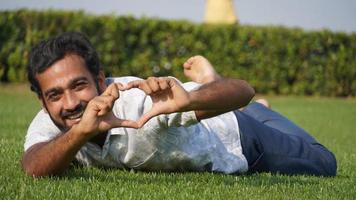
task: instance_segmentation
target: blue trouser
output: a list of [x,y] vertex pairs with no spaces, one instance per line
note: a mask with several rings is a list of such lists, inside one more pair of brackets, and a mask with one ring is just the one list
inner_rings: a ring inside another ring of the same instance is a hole
[[243,152],[248,162],[250,172],[268,172],[292,175],[299,174],[304,174],[328,176],[335,176],[337,167],[334,155],[305,131],[297,126],[286,118],[259,103],[251,103],[242,111],[235,111],[239,124],[241,137],[241,141]]

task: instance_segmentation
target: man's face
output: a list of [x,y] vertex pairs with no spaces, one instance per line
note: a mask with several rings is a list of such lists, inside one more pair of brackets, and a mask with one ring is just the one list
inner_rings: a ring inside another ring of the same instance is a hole
[[92,75],[86,67],[85,61],[80,56],[74,55],[66,55],[63,59],[59,60],[43,72],[36,76],[42,93],[40,97],[44,108],[49,114],[54,123],[63,131],[66,131],[75,124],[80,122],[81,118],[88,103],[92,99],[101,91],[105,88],[104,79],[106,78],[101,74],[98,78],[98,82],[97,84]]

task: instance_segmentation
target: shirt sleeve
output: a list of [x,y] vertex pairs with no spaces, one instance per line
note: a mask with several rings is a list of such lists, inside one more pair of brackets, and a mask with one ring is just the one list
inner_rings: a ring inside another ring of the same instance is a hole
[[49,115],[42,110],[38,112],[38,113],[33,120],[30,125],[27,131],[26,138],[25,137],[24,149],[25,151],[35,144],[48,141],[62,133],[52,121]]

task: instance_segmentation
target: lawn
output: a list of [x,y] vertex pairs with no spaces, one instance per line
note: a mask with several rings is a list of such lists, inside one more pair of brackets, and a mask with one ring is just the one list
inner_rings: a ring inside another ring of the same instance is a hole
[[239,176],[205,173],[149,173],[128,171],[73,167],[62,177],[57,177],[36,179],[25,176],[20,167],[20,160],[23,150],[23,142],[27,127],[30,121],[40,107],[35,95],[29,92],[28,86],[18,85],[12,85],[8,86],[0,85],[0,195],[0,199],[135,199],[356,199],[356,99],[348,99],[297,97],[267,97],[272,103],[274,109],[284,114],[310,132],[322,143],[334,152],[338,161],[338,175],[332,178],[305,176],[292,176],[272,175],[268,173]]

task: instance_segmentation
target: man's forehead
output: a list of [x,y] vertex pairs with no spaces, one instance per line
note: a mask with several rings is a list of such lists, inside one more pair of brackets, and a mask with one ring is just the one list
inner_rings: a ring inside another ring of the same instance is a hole
[[43,93],[49,88],[58,87],[65,87],[76,79],[81,78],[92,79],[92,75],[87,68],[83,59],[79,56],[73,55],[69,55],[58,61],[53,64],[42,73],[36,75],[36,79],[37,79]]

